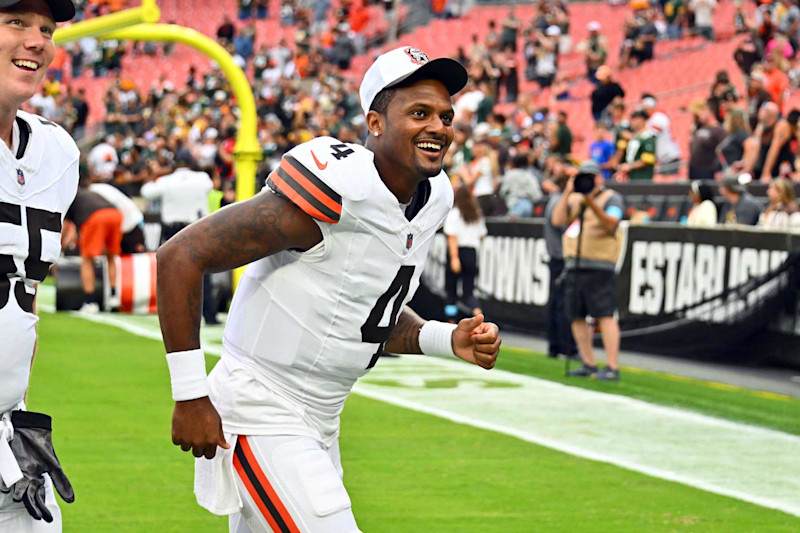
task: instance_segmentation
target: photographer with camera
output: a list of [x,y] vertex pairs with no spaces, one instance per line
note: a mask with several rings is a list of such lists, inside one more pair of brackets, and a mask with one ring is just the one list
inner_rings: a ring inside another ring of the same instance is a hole
[[[621,245],[617,229],[623,214],[623,199],[618,193],[604,187],[605,180],[600,167],[596,162],[589,160],[580,165],[577,175],[569,179],[563,195],[553,210],[552,221],[555,226],[567,226],[563,239],[563,251],[565,262],[565,306],[571,321],[571,327],[583,364],[579,369],[569,372],[569,376],[594,377],[599,380],[614,381],[619,379],[617,360],[620,341],[619,327],[615,316],[617,295],[615,266],[620,254]],[[586,320],[587,315],[594,317],[600,326],[602,341],[607,354],[607,366],[600,370],[594,359],[591,329]]]

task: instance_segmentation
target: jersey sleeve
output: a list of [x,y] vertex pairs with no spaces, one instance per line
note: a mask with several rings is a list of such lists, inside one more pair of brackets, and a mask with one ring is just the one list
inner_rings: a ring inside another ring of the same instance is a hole
[[650,165],[654,165],[656,161],[656,155],[655,157],[656,147],[656,139],[655,135],[652,135],[643,139],[642,141],[641,154],[640,158],[645,164]]
[[[330,174],[334,169],[328,169],[327,155],[318,149],[316,155],[314,149],[315,142],[311,141],[293,149],[282,157],[279,166],[271,172],[267,180],[267,185],[273,190],[286,197],[311,217],[332,224],[338,223],[342,213],[342,196],[332,188],[325,178],[326,168]],[[316,166],[320,172],[312,172],[311,166]],[[326,159],[323,163],[320,158]]]

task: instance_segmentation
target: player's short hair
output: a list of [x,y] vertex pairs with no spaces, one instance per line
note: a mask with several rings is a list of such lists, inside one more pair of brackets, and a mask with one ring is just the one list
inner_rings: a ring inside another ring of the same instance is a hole
[[370,107],[370,111],[375,111],[382,115],[386,115],[388,107],[396,92],[396,87],[392,87],[381,90],[375,97]]
[[425,77],[416,77],[413,75],[408,78],[398,83],[383,89],[375,96],[370,107],[370,111],[375,111],[385,116],[386,114],[390,103],[397,92],[399,90],[410,86],[421,79],[429,79]]

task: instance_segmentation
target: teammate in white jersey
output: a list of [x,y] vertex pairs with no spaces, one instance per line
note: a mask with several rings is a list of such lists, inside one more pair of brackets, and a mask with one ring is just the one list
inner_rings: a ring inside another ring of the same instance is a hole
[[[453,325],[423,320],[405,306],[416,291],[430,244],[453,204],[453,191],[441,162],[453,138],[451,96],[463,88],[468,78],[464,67],[451,59],[432,60],[416,48],[402,47],[381,55],[366,73],[359,92],[370,133],[365,147],[328,137],[317,138],[288,151],[268,180],[268,189],[249,200],[225,208],[188,227],[161,248],[158,255],[158,308],[176,402],[172,430],[173,442],[196,456],[195,492],[199,503],[214,513],[230,515],[230,531],[238,533],[269,531],[337,532],[359,531],[344,484],[338,448],[339,414],[355,381],[372,367],[382,352],[449,354],[486,368],[493,368],[500,346],[497,325],[484,322],[482,314]],[[228,269],[252,262],[239,284],[226,325],[223,357],[207,378],[199,339],[202,273]]]
[[53,494],[53,484],[67,503],[74,500],[73,491],[53,451],[50,416],[23,410],[37,338],[35,306],[36,289],[60,254],[60,234],[64,216],[77,191],[79,150],[64,129],[40,117],[19,111],[19,107],[36,92],[54,56],[53,34],[57,23],[71,19],[76,11],[71,0],[0,0],[0,166],[0,321],[3,331],[0,353],[0,533],[61,532],[61,516]]

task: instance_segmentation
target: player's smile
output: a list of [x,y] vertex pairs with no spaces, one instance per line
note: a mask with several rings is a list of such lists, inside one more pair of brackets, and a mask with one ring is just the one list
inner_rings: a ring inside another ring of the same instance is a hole
[[41,66],[39,62],[35,60],[25,59],[13,59],[12,62],[16,67],[23,71],[32,73],[38,70]]
[[444,151],[443,149],[444,145],[444,141],[432,140],[424,140],[422,141],[418,141],[414,144],[418,149],[424,152],[427,156],[433,160],[443,157]]
[[3,93],[0,98],[14,108],[32,96],[41,82],[54,55],[54,47],[52,36],[56,26],[48,5],[42,0],[25,0],[12,7],[0,10],[0,78],[6,82]]

